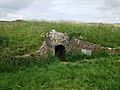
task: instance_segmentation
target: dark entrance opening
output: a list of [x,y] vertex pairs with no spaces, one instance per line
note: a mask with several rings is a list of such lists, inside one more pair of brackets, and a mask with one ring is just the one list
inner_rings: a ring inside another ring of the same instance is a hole
[[55,47],[55,54],[60,60],[65,61],[65,47],[62,45],[58,45],[56,46]]

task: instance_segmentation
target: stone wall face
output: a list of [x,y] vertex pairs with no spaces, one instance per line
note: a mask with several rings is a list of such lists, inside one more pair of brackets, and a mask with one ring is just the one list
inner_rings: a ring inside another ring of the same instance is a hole
[[46,56],[49,52],[50,51],[46,43],[46,41],[44,41],[43,44],[38,51],[37,50],[35,54],[38,56]]
[[102,50],[112,53],[120,53],[120,50],[117,51],[110,48],[106,48],[102,46],[88,42],[75,38],[74,38],[70,40],[68,35],[65,33],[55,32],[57,31],[53,30],[49,33],[48,34],[45,41],[44,40],[43,44],[37,52],[36,50],[36,55],[41,56],[45,56],[50,53],[52,53],[54,56],[55,52],[55,46],[59,45],[63,45],[65,48],[67,54],[67,52],[71,52],[75,53],[74,52],[78,53],[83,52],[83,53],[87,51],[89,56],[91,54],[89,53],[97,52],[101,50]]
[[69,45],[67,50],[69,51],[67,52],[78,52],[76,53],[82,52],[83,48],[84,50],[88,50],[92,52],[93,53],[103,51],[113,54],[120,54],[120,50],[114,48],[104,47],[100,45],[95,44],[85,41],[75,38],[69,41]]
[[52,30],[49,34],[46,39],[47,45],[51,46],[62,45],[66,46],[68,44],[69,38],[65,33],[61,33],[57,32],[54,30]]
[[52,52],[54,56],[55,52],[55,46],[59,45],[63,45],[65,48],[66,49],[68,47],[69,43],[69,39],[68,35],[67,35],[64,33],[57,32],[54,30],[53,30],[49,33],[48,34],[46,37],[46,42],[45,40],[43,44],[37,52],[36,50],[36,55],[41,56],[43,56],[47,54]]
[[95,52],[103,49],[105,48],[99,45],[94,44],[89,42],[83,41],[79,39],[72,39],[71,41],[70,39],[69,46],[69,51],[71,52],[75,51],[73,52],[81,52],[81,49],[92,50],[90,51]]

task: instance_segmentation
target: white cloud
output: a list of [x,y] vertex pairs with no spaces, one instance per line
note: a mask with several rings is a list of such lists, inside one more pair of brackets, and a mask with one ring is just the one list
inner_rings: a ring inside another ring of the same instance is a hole
[[32,2],[32,0],[3,0],[5,1],[1,0],[0,3],[0,16],[3,17],[4,16],[5,17],[9,16],[6,14],[12,13],[16,13],[16,12],[29,6]]
[[0,19],[14,19],[18,18],[23,19],[34,19],[38,20],[42,19],[53,20],[75,20],[89,22],[120,22],[120,15],[119,17],[120,11],[120,0],[5,0],[1,0],[0,3]]

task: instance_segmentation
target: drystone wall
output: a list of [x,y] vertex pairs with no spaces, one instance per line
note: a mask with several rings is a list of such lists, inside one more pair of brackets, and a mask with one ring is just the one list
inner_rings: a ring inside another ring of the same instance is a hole
[[105,51],[112,54],[120,54],[120,50],[114,49],[115,48],[103,47],[103,46],[92,43],[78,39],[79,38],[74,38],[70,39],[68,35],[65,33],[58,32],[54,30],[50,31],[50,32],[46,34],[46,39],[43,43],[41,47],[34,53],[30,54],[26,54],[21,56],[17,56],[17,58],[24,58],[35,57],[33,56],[38,57],[46,57],[50,54],[56,55],[56,54],[61,58],[66,56],[63,54],[71,52],[74,53],[81,53],[85,54],[90,55],[95,52],[98,52],[102,50],[103,51]]
[[85,54],[90,55],[94,52],[100,52],[98,51],[102,50],[106,51],[110,53],[116,54],[120,53],[120,50],[116,50],[111,48],[108,48],[95,44],[85,41],[81,40],[77,38],[70,39],[68,35],[65,33],[61,33],[54,30],[52,30],[49,34],[48,32],[46,39],[43,43],[43,44],[38,51],[37,50],[35,54],[39,56],[44,56],[48,54],[48,53],[52,53],[54,56],[55,52],[55,47],[59,45],[61,45],[65,47],[66,54],[68,52],[75,52],[80,53],[80,52]]
[[46,39],[43,43],[43,44],[37,52],[36,50],[36,55],[41,56],[43,56],[49,53],[51,53],[55,54],[55,48],[57,45],[61,45],[65,47],[66,49],[69,44],[69,36],[65,33],[55,32],[57,31],[53,30],[47,34]]

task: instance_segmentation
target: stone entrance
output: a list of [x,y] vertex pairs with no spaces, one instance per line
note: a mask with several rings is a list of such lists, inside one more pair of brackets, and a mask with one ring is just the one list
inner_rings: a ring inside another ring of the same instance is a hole
[[56,46],[55,47],[55,54],[60,60],[65,61],[65,51],[66,53],[65,48],[63,45],[58,45]]
[[90,55],[94,52],[97,52],[103,50],[103,51],[115,54],[115,53],[118,54],[120,53],[120,50],[116,50],[111,48],[104,47],[100,45],[95,44],[85,41],[81,40],[77,38],[72,38],[70,39],[68,35],[65,33],[58,32],[54,30],[50,31],[50,32],[46,34],[46,39],[43,43],[39,50],[37,51],[36,51],[35,55],[42,57],[48,57],[46,56],[50,54],[49,53],[56,55],[59,59],[63,61],[67,61],[65,57],[66,57],[65,54],[69,52],[77,53],[81,53],[80,52],[84,54]]

